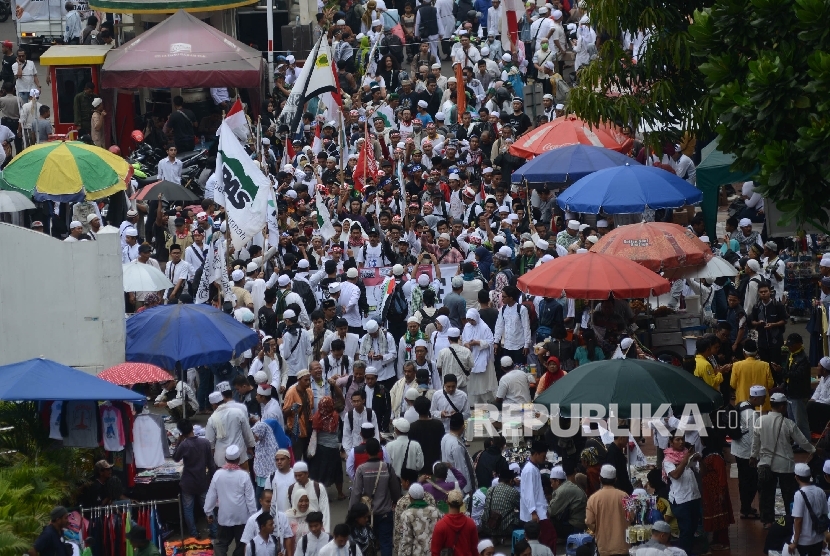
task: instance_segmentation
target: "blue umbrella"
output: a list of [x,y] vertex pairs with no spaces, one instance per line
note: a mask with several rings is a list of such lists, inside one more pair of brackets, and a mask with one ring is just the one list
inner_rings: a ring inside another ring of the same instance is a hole
[[616,214],[642,213],[647,207],[653,209],[679,208],[685,205],[699,203],[702,199],[702,192],[684,180],[665,170],[651,166],[627,164],[626,165],[600,170],[580,179],[560,194],[556,201],[563,210],[593,214],[605,213]]
[[238,322],[234,318],[211,306],[198,304],[177,304],[159,306],[148,309],[132,317],[127,321],[126,360],[153,364],[169,370],[175,369],[178,362],[185,369],[203,365],[223,363],[258,344],[258,335],[254,330]]
[[0,400],[11,401],[118,401],[139,401],[145,399],[142,395],[125,388],[109,383],[90,374],[45,358],[37,358],[17,363],[0,366]]
[[622,166],[626,164],[639,165],[636,161],[628,156],[606,148],[579,144],[559,148],[548,151],[538,156],[515,171],[511,178],[511,183],[520,183],[524,180],[533,185],[548,185],[572,183],[579,179],[602,169]]

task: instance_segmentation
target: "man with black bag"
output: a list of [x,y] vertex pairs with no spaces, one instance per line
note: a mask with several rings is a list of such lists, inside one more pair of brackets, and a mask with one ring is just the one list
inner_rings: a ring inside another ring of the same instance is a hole
[[[749,390],[749,399],[738,404],[735,410],[738,414],[737,427],[728,429],[728,434],[732,440],[731,447],[731,454],[735,457],[737,464],[740,505],[740,514],[742,519],[756,519],[759,514],[752,506],[758,489],[758,477],[757,470],[750,466],[750,460],[752,448],[752,432],[755,427],[756,420],[761,416],[754,408],[763,406],[766,400],[767,390],[763,385],[752,385]],[[731,425],[734,420],[729,418],[729,411],[719,414],[718,425]]]
[[793,526],[793,535],[788,547],[791,555],[797,553],[801,556],[820,556],[824,547],[825,534],[828,530],[828,505],[826,496],[823,490],[812,483],[810,466],[804,463],[799,463],[794,466],[795,479],[800,487],[794,499],[792,508]]

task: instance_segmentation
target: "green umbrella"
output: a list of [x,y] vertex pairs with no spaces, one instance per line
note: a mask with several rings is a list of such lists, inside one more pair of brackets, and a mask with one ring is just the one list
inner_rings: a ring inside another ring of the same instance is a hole
[[559,404],[561,413],[565,417],[570,416],[571,404],[600,404],[608,410],[610,404],[617,404],[619,418],[631,418],[631,405],[651,404],[651,411],[655,412],[660,404],[670,404],[678,417],[687,404],[696,404],[701,413],[708,413],[722,405],[722,395],[702,380],[678,367],[656,361],[633,359],[613,359],[581,365],[556,382],[533,402],[544,405]]
[[701,150],[701,161],[696,170],[696,185],[703,193],[702,207],[707,231],[710,237],[715,237],[714,235],[717,218],[719,189],[722,185],[746,181],[750,179],[757,173],[757,169],[750,172],[733,171],[731,167],[736,158],[734,154],[726,154],[719,150],[719,136]]

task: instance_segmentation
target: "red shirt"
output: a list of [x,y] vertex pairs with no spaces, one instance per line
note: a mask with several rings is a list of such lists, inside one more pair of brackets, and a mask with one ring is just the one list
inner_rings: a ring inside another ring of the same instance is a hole
[[464,514],[446,514],[439,520],[433,532],[431,547],[431,556],[439,556],[442,548],[454,547],[454,556],[478,556],[477,546],[479,541],[476,525],[474,521]]

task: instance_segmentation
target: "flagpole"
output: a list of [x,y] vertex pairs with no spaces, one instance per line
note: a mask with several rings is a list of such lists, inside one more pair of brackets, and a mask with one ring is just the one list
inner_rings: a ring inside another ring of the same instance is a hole
[[[300,102],[296,108],[292,123],[294,128],[292,132],[296,135],[299,131],[301,124],[303,111],[306,101],[304,94],[307,90],[313,72],[310,67],[307,73],[305,82],[299,90],[303,93],[300,99]],[[324,32],[316,43],[306,60],[304,64],[314,64],[316,60],[320,45],[322,41],[326,36]],[[297,86],[296,82],[293,86]]]

